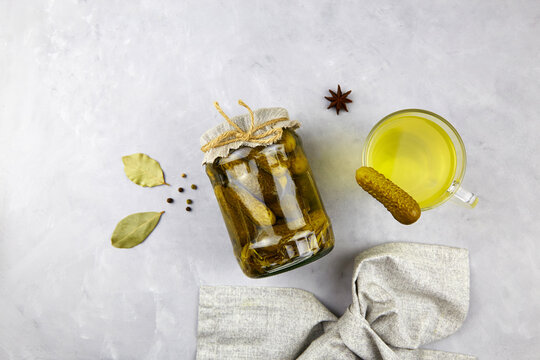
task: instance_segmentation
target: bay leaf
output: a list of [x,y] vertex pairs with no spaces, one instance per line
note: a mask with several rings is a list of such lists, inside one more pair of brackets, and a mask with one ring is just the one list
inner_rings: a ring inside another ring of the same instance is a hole
[[163,172],[158,162],[147,155],[140,153],[125,156],[123,156],[122,160],[124,164],[124,171],[129,179],[136,184],[145,187],[152,187],[160,185],[170,185],[165,182]]
[[111,240],[112,245],[118,248],[131,248],[139,244],[145,240],[154,229],[158,223],[163,212],[146,212],[131,214],[120,221],[117,225],[112,235]]

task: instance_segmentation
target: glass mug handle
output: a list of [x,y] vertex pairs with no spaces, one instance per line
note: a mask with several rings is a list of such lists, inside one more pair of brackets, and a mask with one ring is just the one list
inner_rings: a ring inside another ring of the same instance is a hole
[[[466,190],[458,183],[454,183],[451,190],[449,191],[455,191],[452,198],[469,207],[470,208],[474,208],[477,204],[479,200],[478,196],[475,194]],[[453,190],[456,188],[457,186],[457,190]]]

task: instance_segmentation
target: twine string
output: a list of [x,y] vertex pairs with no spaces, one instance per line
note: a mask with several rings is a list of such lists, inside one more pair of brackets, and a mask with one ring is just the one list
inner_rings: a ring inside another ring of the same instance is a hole
[[217,110],[234,129],[225,132],[216,137],[201,147],[202,152],[206,152],[211,149],[219,147],[240,141],[258,143],[264,145],[273,143],[281,138],[283,132],[282,128],[272,128],[260,134],[255,134],[265,127],[273,125],[279,122],[289,120],[288,118],[284,117],[272,119],[255,126],[254,114],[250,107],[241,100],[237,103],[247,109],[250,115],[250,128],[246,131],[242,129],[228,117],[217,102],[214,102],[214,105]]

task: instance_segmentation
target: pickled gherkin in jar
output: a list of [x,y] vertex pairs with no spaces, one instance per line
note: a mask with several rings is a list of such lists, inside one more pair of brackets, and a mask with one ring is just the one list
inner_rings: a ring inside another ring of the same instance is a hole
[[271,275],[292,269],[322,257],[333,248],[334,238],[330,222],[320,199],[301,141],[293,130],[284,128],[280,139],[275,143],[254,147],[244,146],[234,150],[224,157],[218,157],[211,163],[206,164],[207,173],[210,179],[232,242],[235,255],[242,269],[247,276],[257,278]]

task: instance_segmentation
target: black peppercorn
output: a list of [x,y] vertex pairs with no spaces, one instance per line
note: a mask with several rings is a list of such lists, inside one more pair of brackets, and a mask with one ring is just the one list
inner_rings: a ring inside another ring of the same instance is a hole
[[172,203],[175,201],[171,198],[168,198],[166,199],[167,203]]
[[178,189],[179,192],[184,192],[184,188],[180,187]]
[[189,207],[186,207],[186,211],[188,211],[188,212],[192,210],[191,207],[187,206]]

